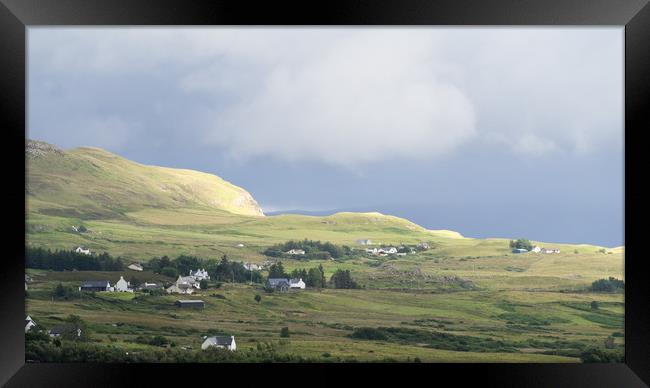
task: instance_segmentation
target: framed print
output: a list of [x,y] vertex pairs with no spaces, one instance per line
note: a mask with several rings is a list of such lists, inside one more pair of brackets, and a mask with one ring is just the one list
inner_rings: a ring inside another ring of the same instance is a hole
[[235,2],[149,2],[2,1],[2,116],[8,164],[5,268],[2,272],[3,323],[2,382],[10,386],[72,386],[187,382],[222,381],[266,383],[271,379],[309,384],[316,375],[337,376],[339,370],[380,379],[410,375],[450,377],[464,384],[475,378],[494,386],[645,386],[648,382],[648,291],[642,250],[645,197],[641,136],[648,106],[650,9],[646,1],[592,3],[579,1],[536,3],[510,0],[481,2],[338,2],[316,5],[269,3],[254,6]]

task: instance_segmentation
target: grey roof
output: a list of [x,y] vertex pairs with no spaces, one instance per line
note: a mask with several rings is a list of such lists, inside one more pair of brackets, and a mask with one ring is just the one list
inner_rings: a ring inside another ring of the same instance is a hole
[[270,278],[266,281],[272,286],[277,286],[282,284],[283,283],[289,284],[289,280],[285,278]]
[[102,280],[98,281],[83,281],[81,285],[82,288],[91,287],[93,288],[98,287],[108,287],[110,283],[106,280]]
[[66,324],[61,324],[53,327],[53,328],[50,329],[50,333],[53,334],[61,334],[66,331],[75,328],[75,326],[69,323],[64,323]]
[[214,345],[223,346],[230,346],[232,343],[233,338],[229,336],[216,336],[214,337],[210,337],[205,340],[209,341],[209,342]]
[[195,304],[202,303],[200,304],[206,303],[202,300],[177,300],[176,303],[187,304]]

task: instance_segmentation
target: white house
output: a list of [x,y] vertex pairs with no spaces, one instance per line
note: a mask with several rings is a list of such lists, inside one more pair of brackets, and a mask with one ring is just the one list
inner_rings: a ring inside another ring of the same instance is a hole
[[551,254],[560,253],[560,249],[555,248],[551,248],[547,249],[546,248],[542,249],[542,252],[547,254]]
[[29,315],[25,319],[25,332],[26,332],[30,331],[32,327],[36,326],[36,324]]
[[130,288],[130,283],[123,278],[123,276],[120,276],[120,279],[114,284],[115,291],[120,292],[133,292],[133,288]]
[[417,247],[422,249],[426,250],[430,248],[429,244],[425,242],[422,242],[418,244]]
[[188,295],[193,293],[194,291],[193,287],[185,284],[181,284],[181,285],[174,284],[166,289],[167,293],[172,294],[172,293],[177,294],[186,294]]
[[193,277],[189,276],[185,277],[179,276],[175,284],[166,289],[168,293],[191,294],[194,292],[194,289],[200,289],[200,285],[198,281]]
[[289,280],[289,284],[290,288],[305,289],[306,285],[302,279],[303,278],[297,279],[294,278]]
[[538,253],[540,253],[542,250],[542,248],[538,246],[536,246],[532,248],[531,252]]
[[233,336],[228,337],[226,336],[221,337],[221,336],[212,337],[206,338],[201,347],[204,350],[210,347],[224,348],[232,351],[236,351],[236,346],[235,337]]
[[208,280],[211,278],[210,277],[205,269],[197,269],[199,270],[195,271],[190,270],[189,276],[193,278],[198,281],[203,280]]
[[143,268],[140,264],[136,263],[132,263],[126,268],[136,271],[143,271]]
[[378,254],[378,249],[376,248],[368,248],[367,247],[366,252],[372,254],[376,254],[374,255]]
[[286,254],[293,255],[304,255],[305,253],[305,251],[301,249],[292,249],[287,252],[286,253]]
[[261,270],[261,266],[257,265],[258,264],[249,263],[245,263],[244,266],[245,269],[250,271],[255,270]]
[[78,246],[75,250],[76,253],[79,253],[87,255],[91,255],[91,251],[88,249],[84,247],[80,246]]

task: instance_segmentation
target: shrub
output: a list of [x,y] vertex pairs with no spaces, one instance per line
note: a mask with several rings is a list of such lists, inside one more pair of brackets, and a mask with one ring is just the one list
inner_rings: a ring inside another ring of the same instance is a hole
[[258,303],[260,303],[261,299],[262,299],[260,295],[258,294],[256,294],[254,298],[254,300]]
[[289,327],[283,327],[280,332],[280,337],[285,338],[291,337],[290,336]]
[[591,287],[593,292],[616,292],[624,290],[624,281],[611,277],[608,279],[600,279],[593,282]]
[[597,310],[599,309],[599,305],[597,301],[592,301],[590,305],[592,310]]

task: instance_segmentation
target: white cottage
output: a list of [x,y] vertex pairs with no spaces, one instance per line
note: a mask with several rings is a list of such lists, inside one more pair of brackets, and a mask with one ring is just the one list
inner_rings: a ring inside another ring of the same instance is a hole
[[212,337],[206,338],[201,347],[203,350],[207,349],[211,347],[223,348],[227,349],[231,351],[235,351],[236,347],[235,336],[226,337],[228,336],[216,336]]
[[306,285],[302,278],[298,279],[293,278],[295,279],[289,279],[289,287],[293,289],[305,289]]
[[123,276],[120,276],[120,279],[114,284],[115,291],[120,292],[133,292],[133,288],[130,288],[130,283],[123,278]]
[[189,276],[193,278],[198,281],[203,280],[209,280],[210,276],[209,275],[205,269],[197,269],[199,270],[195,271],[190,270]]
[[77,253],[88,255],[91,255],[91,251],[85,247],[79,246],[75,249],[76,254]]
[[304,255],[305,253],[305,251],[301,249],[292,249],[287,252],[286,253],[286,254],[293,255]]
[[136,263],[131,263],[127,268],[131,270],[140,272],[143,271],[143,267],[140,264]]
[[36,324],[29,315],[25,319],[25,332],[31,331],[32,327],[36,326]]

